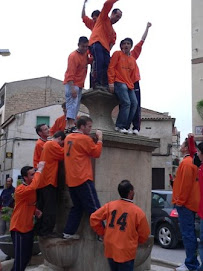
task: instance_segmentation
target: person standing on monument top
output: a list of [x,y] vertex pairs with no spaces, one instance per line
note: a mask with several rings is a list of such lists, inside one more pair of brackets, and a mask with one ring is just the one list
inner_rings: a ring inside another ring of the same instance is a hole
[[67,110],[66,117],[67,120],[66,123],[65,133],[73,132],[75,128],[75,121],[77,117],[77,114],[79,110],[81,97],[87,72],[87,65],[91,63],[92,61],[88,54],[88,50],[89,42],[87,38],[83,36],[79,38],[78,49],[71,53],[68,58],[68,66],[65,75],[64,83],[65,87],[66,109]]
[[104,5],[94,27],[91,34],[89,42],[91,54],[93,55],[95,63],[95,84],[94,88],[104,90],[104,87],[108,87],[107,71],[110,60],[110,51],[115,43],[116,38],[116,34],[112,26],[114,24],[119,21],[122,16],[122,11],[119,9],[114,9],[109,17],[108,15],[114,4],[117,0],[107,0]]

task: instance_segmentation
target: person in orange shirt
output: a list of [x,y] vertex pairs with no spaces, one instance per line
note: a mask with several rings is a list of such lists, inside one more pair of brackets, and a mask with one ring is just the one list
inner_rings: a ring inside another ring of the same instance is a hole
[[152,24],[149,22],[148,22],[144,33],[142,37],[140,42],[136,45],[135,46],[131,52],[131,55],[134,57],[136,65],[135,75],[134,82],[135,82],[134,85],[135,92],[138,103],[137,109],[133,119],[132,121],[133,127],[131,131],[130,126],[128,127],[127,128],[129,132],[129,134],[133,134],[138,135],[140,130],[141,120],[141,97],[139,79],[140,81],[140,75],[138,66],[136,62],[141,52],[142,48],[142,47],[148,34],[148,31]]
[[49,135],[52,136],[58,131],[64,131],[66,126],[66,115],[67,111],[66,108],[66,104],[65,102],[60,106],[62,106],[63,112],[64,113],[61,117],[57,118],[54,124],[50,129],[49,131]]
[[115,93],[115,94],[119,100],[119,113],[116,121],[116,125],[115,130],[122,133],[128,133],[128,128],[132,121],[136,111],[137,107],[137,100],[136,95],[134,89],[134,84],[133,77],[136,67],[135,59],[131,56],[130,51],[133,45],[133,41],[129,38],[126,38],[120,42],[121,51],[114,52],[111,58],[108,70],[109,89],[111,93]]
[[64,144],[64,157],[65,167],[66,183],[69,188],[69,192],[72,200],[73,206],[70,211],[66,224],[63,235],[64,238],[69,239],[79,239],[79,235],[75,234],[78,228],[84,211],[86,211],[89,215],[99,208],[100,204],[97,195],[93,181],[93,174],[92,169],[91,158],[97,158],[100,156],[102,149],[102,132],[98,130],[96,132],[96,136],[98,140],[96,143],[93,140],[89,135],[91,131],[92,126],[92,122],[91,118],[85,116],[81,116],[77,122],[77,126],[78,130],[73,133],[69,134],[66,138]]
[[180,266],[176,268],[176,271],[180,271],[197,270],[199,265],[197,258],[197,237],[195,231],[195,214],[198,210],[200,198],[200,194],[198,178],[198,170],[197,166],[193,164],[193,160],[190,155],[187,137],[180,147],[181,152],[184,157],[177,170],[173,185],[173,190],[172,203],[174,203],[178,212],[178,216],[182,238],[184,246],[186,252],[186,256],[185,263]]
[[90,51],[94,58],[96,70],[95,79],[95,84],[94,88],[98,88],[104,90],[102,86],[108,87],[107,71],[110,59],[110,51],[115,43],[116,38],[116,34],[112,26],[114,24],[119,21],[122,16],[122,13],[120,9],[114,9],[109,18],[108,15],[113,6],[114,3],[119,0],[107,0],[104,5],[93,29],[91,34],[89,43],[90,47]]
[[[104,238],[104,251],[105,255],[108,259],[109,264],[112,271],[134,271],[134,261],[136,254],[138,244],[146,242],[150,233],[149,226],[145,215],[143,211],[137,206],[133,204],[134,192],[134,188],[132,184],[127,180],[123,180],[118,186],[118,191],[121,198],[120,200],[112,201],[107,203],[99,209],[94,212],[90,217],[90,224],[93,229],[96,233]],[[103,228],[101,222],[106,219],[106,226],[107,227]]]
[[98,10],[93,11],[91,15],[92,19],[91,19],[87,16],[86,15],[85,11],[85,7],[87,0],[85,0],[83,5],[81,17],[83,21],[87,28],[90,28],[88,29],[93,30],[95,24],[100,13],[100,11]]
[[63,148],[65,136],[64,132],[58,130],[54,135],[52,140],[45,143],[43,149],[41,156],[41,160],[45,161],[45,166],[43,171],[41,175],[38,193],[39,196],[37,200],[37,205],[38,209],[42,211],[42,215],[36,224],[35,229],[37,234],[46,238],[51,237],[59,237],[53,231],[55,225],[56,217],[56,191],[57,185],[58,163],[59,161],[64,159],[64,148]]
[[80,37],[79,40],[78,45],[78,49],[70,54],[68,60],[68,65],[67,69],[65,73],[65,77],[64,81],[65,89],[66,107],[67,111],[66,118],[67,119],[66,128],[67,132],[72,132],[75,128],[75,121],[79,110],[81,97],[82,93],[82,89],[84,86],[84,82],[86,77],[87,71],[87,65],[91,63],[91,60],[90,60],[87,52],[88,48],[88,39],[85,37]]
[[36,209],[36,190],[39,186],[40,178],[41,173],[44,167],[44,162],[39,162],[37,172],[32,166],[26,166],[21,169],[21,175],[23,179],[23,183],[16,187],[15,192],[15,205],[14,210],[12,214],[10,225],[10,230],[15,252],[15,256],[13,268],[10,270],[15,271],[24,271],[31,258],[32,254],[33,239],[34,235],[33,226],[34,228],[33,220],[34,216],[41,217],[41,212]]
[[40,124],[36,126],[36,132],[39,136],[40,137],[37,141],[35,145],[34,153],[33,158],[33,162],[34,168],[37,168],[37,166],[40,160],[41,153],[43,149],[43,145],[46,143],[47,139],[49,136],[49,129],[47,125],[45,124]]

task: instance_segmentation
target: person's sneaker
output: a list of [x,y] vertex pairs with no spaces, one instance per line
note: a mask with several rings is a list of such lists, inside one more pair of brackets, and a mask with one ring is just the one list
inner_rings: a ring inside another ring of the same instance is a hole
[[115,127],[115,131],[119,132],[120,128],[119,130],[119,127]]
[[127,130],[124,128],[120,129],[119,130],[120,133],[128,134],[128,130]]
[[138,135],[139,135],[139,131],[136,129],[134,129],[133,132],[133,134]]
[[176,268],[175,270],[178,271],[189,271],[189,270],[185,264],[182,264],[182,265]]
[[66,239],[72,239],[77,240],[81,237],[77,234],[72,234],[74,235],[63,233],[63,238]]
[[74,126],[70,128],[70,132],[68,133],[73,133],[78,129],[76,128],[78,127]]
[[128,134],[133,134],[133,131],[130,129],[128,129]]

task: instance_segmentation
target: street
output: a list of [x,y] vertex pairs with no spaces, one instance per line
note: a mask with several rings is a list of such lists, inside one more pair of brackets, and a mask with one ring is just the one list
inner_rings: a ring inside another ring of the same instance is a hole
[[164,261],[172,262],[177,264],[178,265],[184,263],[185,257],[185,252],[182,244],[180,244],[177,248],[173,249],[164,249],[159,246],[160,245],[154,244],[152,251],[151,257],[153,258],[160,259]]

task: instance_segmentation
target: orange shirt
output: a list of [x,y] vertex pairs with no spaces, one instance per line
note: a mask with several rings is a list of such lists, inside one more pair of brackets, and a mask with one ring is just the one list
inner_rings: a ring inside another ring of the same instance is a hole
[[172,203],[179,205],[182,205],[191,210],[197,212],[198,210],[199,202],[200,198],[200,194],[198,178],[198,170],[197,166],[193,164],[192,159],[190,156],[186,156],[180,164],[178,168],[176,173],[176,177],[173,184],[173,192]]
[[66,126],[66,116],[64,115],[56,119],[55,123],[54,124],[50,129],[49,132],[50,136],[52,136],[58,131],[64,131],[64,130]]
[[104,5],[93,29],[90,38],[89,43],[90,47],[93,43],[100,42],[103,47],[108,51],[110,51],[111,48],[110,47],[111,44],[115,44],[116,36],[116,34],[113,28],[109,16],[108,18],[108,13],[109,13],[113,6],[113,4],[118,0],[107,0],[104,4]]
[[[112,201],[106,204],[102,207],[94,212],[90,217],[90,224],[94,231],[99,235],[104,235],[105,256],[108,258],[112,258],[114,261],[122,263],[131,260],[135,258],[137,249],[139,243],[144,243],[148,238],[150,231],[148,223],[145,215],[143,211],[137,206],[131,202],[126,200],[120,199],[121,200]],[[105,230],[101,223],[102,220],[106,220],[106,225]]]
[[58,163],[59,161],[64,159],[64,148],[63,148],[55,141],[47,141],[45,145],[44,143],[44,146],[41,157],[41,161],[45,161],[45,165],[43,171],[41,175],[39,188],[42,188],[51,184],[52,186],[57,187],[57,181],[58,167]]
[[39,138],[36,143],[34,151],[33,160],[33,164],[34,168],[37,168],[38,162],[39,164],[41,154],[43,149],[43,147],[46,142],[46,141],[41,138]]
[[40,180],[40,173],[36,172],[32,181],[30,185],[25,186],[27,185],[22,184],[16,187],[15,192],[15,205],[14,210],[12,214],[10,226],[10,231],[18,231],[24,233],[28,232],[32,230],[34,225],[33,222],[33,218],[36,208],[36,190],[38,187]]
[[66,177],[66,183],[69,187],[73,187],[78,186],[82,184],[88,180],[93,180],[93,174],[91,161],[91,157],[97,158],[100,156],[102,149],[102,144],[103,143],[99,142],[95,144],[90,136],[85,135],[80,133],[73,133],[66,136],[64,144],[64,157]]
[[111,84],[115,82],[118,82],[125,83],[129,89],[134,89],[134,82],[132,79],[132,78],[134,75],[136,67],[136,63],[133,57],[130,54],[129,56],[125,54],[121,51],[118,51],[114,52],[111,58],[110,63],[108,69],[108,78],[109,84]]
[[135,44],[135,46],[131,52],[131,54],[135,59],[136,68],[135,71],[134,76],[132,80],[134,81],[134,83],[140,80],[140,74],[138,66],[136,62],[136,61],[140,54],[142,49],[142,46],[144,42],[142,39],[136,46]]
[[68,65],[67,69],[65,73],[65,78],[63,83],[66,84],[70,81],[73,81],[74,85],[79,87],[82,88],[84,87],[84,82],[86,77],[87,71],[87,66],[89,62],[88,57],[88,53],[82,54],[76,50],[69,55],[68,61]]
[[95,21],[94,21],[87,16],[85,16],[82,18],[84,23],[85,23],[86,27],[90,29],[91,31],[94,27],[95,23]]

